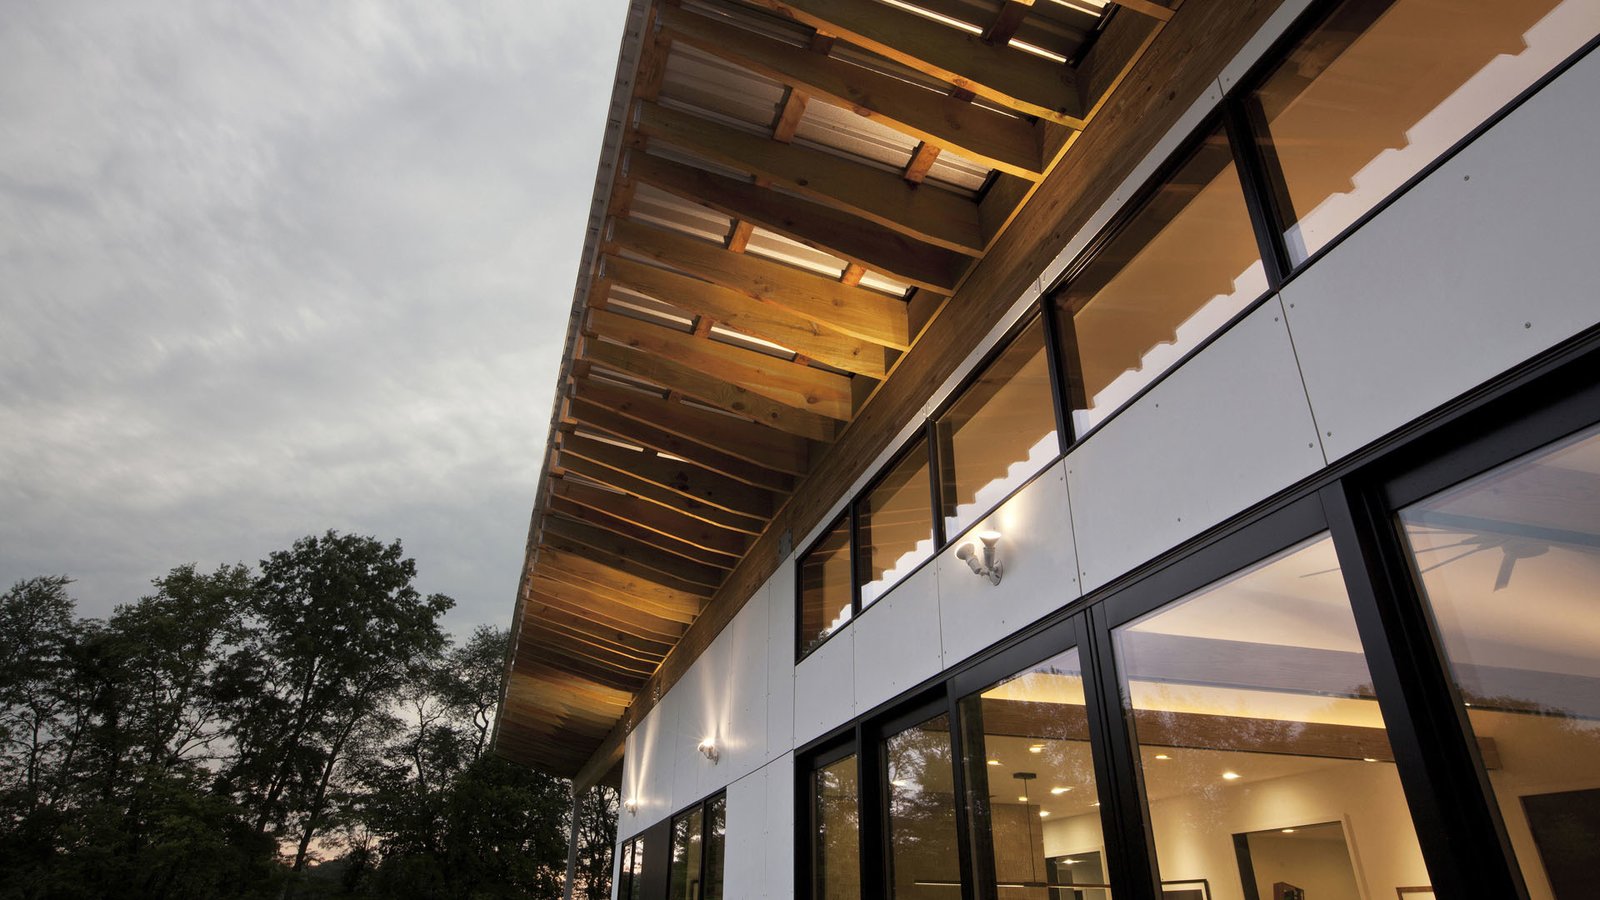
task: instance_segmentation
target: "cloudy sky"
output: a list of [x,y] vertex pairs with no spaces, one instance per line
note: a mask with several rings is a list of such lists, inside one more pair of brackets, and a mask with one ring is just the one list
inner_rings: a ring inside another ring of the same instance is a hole
[[98,615],[147,591],[150,579],[181,563],[254,562],[300,536],[329,528],[401,539],[420,566],[420,588],[456,597],[450,630],[509,621],[626,5],[622,0],[0,0],[0,586],[37,574],[71,574],[82,613]]

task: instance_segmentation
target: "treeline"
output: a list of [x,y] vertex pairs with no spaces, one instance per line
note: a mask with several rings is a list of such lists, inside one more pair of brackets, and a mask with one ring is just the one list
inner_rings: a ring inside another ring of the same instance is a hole
[[[185,565],[154,581],[154,592],[100,619],[77,616],[66,576],[22,580],[0,596],[0,900],[119,898],[555,898],[565,876],[570,795],[567,782],[513,765],[487,752],[507,648],[506,632],[482,627],[462,644],[452,643],[439,622],[454,601],[415,590],[415,565],[396,543],[329,532],[270,555],[256,568],[232,564],[207,573]],[[586,796],[576,897],[608,897],[616,796],[599,790]]]

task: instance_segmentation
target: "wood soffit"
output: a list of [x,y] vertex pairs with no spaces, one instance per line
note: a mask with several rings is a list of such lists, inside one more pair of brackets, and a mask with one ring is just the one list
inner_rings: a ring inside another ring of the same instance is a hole
[[612,776],[626,735],[779,564],[781,543],[810,530],[940,382],[1204,89],[1279,0],[1141,0],[1110,4],[1103,16],[1003,0],[920,0],[916,8],[867,0],[635,0],[634,71],[626,38],[602,171],[513,623],[513,649],[495,735],[498,753],[589,785]]

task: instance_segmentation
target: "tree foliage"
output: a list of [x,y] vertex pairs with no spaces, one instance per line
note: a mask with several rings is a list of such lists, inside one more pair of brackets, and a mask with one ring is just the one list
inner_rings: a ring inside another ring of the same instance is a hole
[[[19,581],[0,600],[0,900],[103,898],[275,898],[304,897],[555,898],[564,877],[571,798],[567,782],[511,764],[487,753],[507,646],[507,632],[483,626],[457,646],[440,625],[451,599],[415,590],[416,567],[398,544],[330,531],[269,555],[256,569],[236,564],[207,572],[181,565],[153,583],[154,591],[101,620],[76,616],[68,577],[50,576]],[[577,897],[608,897],[616,794],[605,790],[584,796]]]

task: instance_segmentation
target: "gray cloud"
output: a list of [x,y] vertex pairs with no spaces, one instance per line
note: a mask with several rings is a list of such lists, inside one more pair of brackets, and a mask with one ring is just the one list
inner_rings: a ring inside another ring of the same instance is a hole
[[73,574],[85,612],[100,614],[144,591],[150,579],[183,562],[253,561],[304,534],[330,527],[404,539],[419,563],[424,588],[455,595],[454,629],[507,619],[516,582],[625,4],[498,2],[260,2],[12,0],[0,22],[0,511],[0,583],[47,572]]

